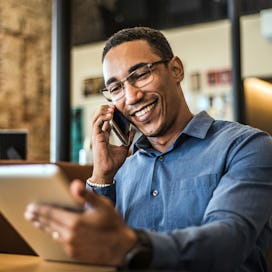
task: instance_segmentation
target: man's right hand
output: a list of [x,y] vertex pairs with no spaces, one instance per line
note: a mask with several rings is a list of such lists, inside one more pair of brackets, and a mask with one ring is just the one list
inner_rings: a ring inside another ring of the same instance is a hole
[[[113,117],[115,105],[102,105],[98,110],[95,115],[93,119],[92,126],[92,144],[94,161],[94,165],[92,177],[92,182],[96,183],[107,184],[111,184],[113,181],[113,177],[124,162],[128,154],[129,150],[129,146],[123,146],[125,145],[117,146],[109,143],[110,135],[111,128],[110,121]],[[130,135],[131,139],[131,143],[136,131],[132,130]]]
[[[25,212],[25,218],[39,228],[52,235],[52,238],[62,245],[67,255],[80,261],[93,264],[102,265],[121,266],[124,262],[125,254],[136,244],[137,238],[135,232],[127,226],[110,200],[103,196],[96,194],[95,192],[86,190],[84,184],[79,180],[74,180],[71,184],[71,192],[76,201],[82,204],[87,204],[92,207],[81,213],[69,211],[61,208],[40,203],[30,203]],[[57,237],[53,235],[57,232]]]

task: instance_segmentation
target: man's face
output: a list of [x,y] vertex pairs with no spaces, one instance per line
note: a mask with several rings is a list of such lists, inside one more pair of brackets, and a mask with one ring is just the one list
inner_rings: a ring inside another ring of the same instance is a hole
[[[125,95],[121,100],[115,103],[116,106],[130,122],[134,124],[142,133],[149,137],[160,137],[164,135],[166,131],[176,124],[176,118],[181,110],[181,94],[180,83],[183,76],[182,63],[174,57],[166,66],[162,63],[154,66],[152,69],[153,80],[146,86],[139,88],[131,86],[129,82],[125,81]],[[133,67],[143,63],[145,64],[155,62],[162,58],[154,53],[147,42],[142,40],[126,42],[111,49],[106,55],[103,64],[103,71],[105,82],[116,82],[126,77],[129,73],[133,71]]]

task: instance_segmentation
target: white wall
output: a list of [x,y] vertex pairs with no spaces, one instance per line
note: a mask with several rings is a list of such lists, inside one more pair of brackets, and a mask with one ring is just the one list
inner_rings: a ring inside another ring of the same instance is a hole
[[[190,92],[190,74],[196,71],[200,72],[202,76],[201,84],[202,88],[201,93],[207,94],[218,92],[230,92],[230,86],[225,86],[217,88],[212,88],[207,85],[205,74],[208,70],[229,68],[231,64],[230,41],[230,25],[228,20],[217,21],[217,22],[201,24],[163,31],[170,42],[175,55],[177,55],[182,59],[185,69],[185,79],[182,84],[184,92],[193,111],[201,110],[196,106],[196,95]],[[72,48],[72,106],[83,106],[85,110],[85,133],[89,135],[89,129],[91,117],[96,108],[99,104],[104,103],[104,99],[98,96],[85,98],[82,94],[82,81],[86,78],[100,76],[102,75],[101,53],[103,48],[104,42],[82,46]],[[262,76],[272,75],[272,42],[267,41],[261,34],[260,29],[260,15],[255,15],[245,16],[241,18],[241,41],[242,63],[242,72],[244,77],[253,75]]]
[[[260,16],[256,15],[257,16],[249,16],[244,19],[241,26],[242,31],[241,35],[242,47],[242,57],[243,61],[242,63],[243,75],[247,77],[248,76],[272,76],[272,40],[269,41],[261,35],[261,27]],[[272,25],[269,26],[272,28]]]

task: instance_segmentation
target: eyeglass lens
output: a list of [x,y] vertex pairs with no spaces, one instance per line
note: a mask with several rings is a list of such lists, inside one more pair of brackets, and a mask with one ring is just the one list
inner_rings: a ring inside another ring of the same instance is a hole
[[152,70],[151,72],[150,65],[146,65],[137,69],[131,73],[124,79],[116,83],[114,83],[108,86],[107,88],[108,89],[103,92],[106,97],[107,98],[113,100],[111,101],[116,101],[123,97],[124,95],[124,81],[128,81],[131,86],[139,88],[143,87],[150,83],[153,79]]

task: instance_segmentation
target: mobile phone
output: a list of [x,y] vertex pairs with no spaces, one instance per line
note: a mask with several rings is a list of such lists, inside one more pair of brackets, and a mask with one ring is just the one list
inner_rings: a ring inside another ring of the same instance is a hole
[[113,116],[113,118],[111,121],[111,125],[114,132],[123,145],[127,146],[131,144],[130,143],[129,137],[131,128],[131,124],[123,115],[117,108],[115,108]]

